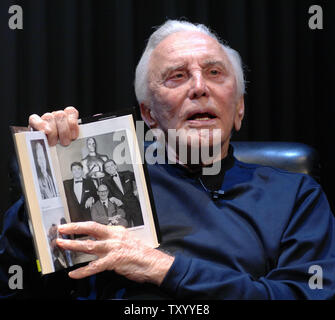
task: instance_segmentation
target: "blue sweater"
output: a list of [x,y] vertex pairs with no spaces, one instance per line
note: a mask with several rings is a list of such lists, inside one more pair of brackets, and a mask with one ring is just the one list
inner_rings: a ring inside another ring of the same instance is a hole
[[[173,252],[176,258],[161,287],[175,297],[182,298],[237,299],[294,299],[298,298],[325,299],[335,296],[335,229],[334,218],[321,187],[308,175],[292,173],[268,167],[246,164],[235,160],[233,166],[226,171],[221,190],[225,192],[220,199],[214,200],[198,179],[188,174],[181,166],[157,165],[149,169],[160,224],[163,237],[162,248]],[[310,289],[309,280],[314,273],[309,273],[309,268],[314,265],[319,265],[323,271],[323,290]]]
[[[8,284],[8,269],[11,264],[20,264],[23,268],[25,277],[24,290],[0,290],[0,296],[29,297],[62,297],[77,298],[83,296],[93,298],[168,298],[213,299],[327,299],[335,297],[335,220],[320,185],[307,175],[291,173],[273,168],[247,164],[232,159],[231,165],[224,167],[225,172],[221,189],[224,194],[217,199],[213,199],[210,192],[203,186],[198,175],[191,174],[180,165],[156,164],[148,167],[162,238],[161,249],[175,255],[175,260],[161,286],[137,284],[117,275],[113,272],[104,272],[93,278],[79,281],[69,279],[64,271],[41,277],[35,269],[35,259],[23,207],[23,199],[19,200],[6,214],[3,232],[0,238],[0,284]],[[312,289],[309,285],[313,280],[313,265],[320,266],[322,271],[322,289]]]

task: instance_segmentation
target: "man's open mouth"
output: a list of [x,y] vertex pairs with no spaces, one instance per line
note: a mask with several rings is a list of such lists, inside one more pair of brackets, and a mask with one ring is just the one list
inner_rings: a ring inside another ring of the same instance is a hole
[[189,117],[187,120],[204,121],[213,119],[218,118],[213,114],[209,113],[205,112],[207,113],[196,113]]

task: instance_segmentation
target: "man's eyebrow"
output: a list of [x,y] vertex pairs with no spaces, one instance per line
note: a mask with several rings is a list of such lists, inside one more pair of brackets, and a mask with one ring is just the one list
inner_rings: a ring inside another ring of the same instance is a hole
[[211,66],[218,65],[225,69],[226,70],[228,69],[226,63],[225,63],[221,60],[216,60],[208,59],[210,60],[205,60],[202,64],[202,66],[206,67]]
[[163,79],[169,74],[174,71],[183,69],[183,67],[184,69],[186,65],[184,62],[183,64],[167,67],[166,70],[165,68],[161,74]]

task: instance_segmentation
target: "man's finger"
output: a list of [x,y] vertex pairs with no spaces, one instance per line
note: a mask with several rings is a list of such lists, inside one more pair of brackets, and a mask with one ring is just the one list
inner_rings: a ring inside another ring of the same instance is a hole
[[79,113],[74,107],[70,106],[66,108],[65,107],[64,111],[67,115],[67,117],[69,128],[71,135],[71,139],[73,140],[77,139],[77,138],[79,134],[79,127],[78,123]]
[[112,227],[106,226],[92,221],[89,221],[85,222],[79,222],[75,223],[63,224],[58,226],[58,230],[60,233],[67,234],[85,234],[93,237],[97,239],[103,239],[107,238],[110,234],[110,228]]
[[43,119],[36,114],[32,114],[29,118],[29,126],[34,129],[39,131],[43,131],[45,134],[49,134],[51,132],[51,128],[49,127],[48,123],[43,120]]
[[107,270],[105,269],[111,270],[111,268],[108,264],[107,257],[99,259],[90,262],[88,265],[69,272],[69,277],[73,278],[74,279],[81,279],[101,272]]
[[54,118],[52,114],[50,113],[46,113],[42,115],[41,119],[45,122],[48,127],[49,131],[47,134],[48,141],[50,146],[53,146],[57,144],[58,140],[58,133],[56,123]]
[[56,242],[58,246],[65,250],[69,250],[74,251],[81,252],[98,256],[101,253],[105,253],[106,249],[106,244],[104,241],[84,240],[76,240],[62,239],[58,238]]
[[71,134],[68,122],[67,115],[63,110],[59,110],[61,111],[55,111],[52,113],[55,119],[58,133],[59,140],[61,144],[66,146],[69,145],[72,140],[72,134]]

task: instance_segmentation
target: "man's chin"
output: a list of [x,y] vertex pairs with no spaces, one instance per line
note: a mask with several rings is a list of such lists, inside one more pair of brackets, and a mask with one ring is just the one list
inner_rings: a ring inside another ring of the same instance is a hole
[[194,146],[198,145],[200,147],[212,147],[216,145],[221,144],[222,138],[222,130],[220,129],[213,129],[203,128],[199,129],[191,128],[190,129],[186,129],[181,131],[180,138],[180,142],[189,146]]
[[179,159],[186,164],[208,164],[212,163],[214,159],[221,159],[222,157],[221,153],[222,145],[222,134],[221,129],[193,129],[189,129],[169,130],[168,139],[168,143],[170,146],[174,146]]

